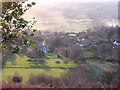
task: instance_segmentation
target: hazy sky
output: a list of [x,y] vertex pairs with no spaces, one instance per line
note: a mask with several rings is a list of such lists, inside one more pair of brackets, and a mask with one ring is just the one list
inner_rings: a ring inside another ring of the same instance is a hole
[[83,2],[118,2],[120,0],[28,0],[30,1],[34,1],[47,2],[71,2],[69,1],[75,2],[73,1],[77,2],[75,1],[80,2],[78,1]]
[[[28,0],[25,4],[33,2],[36,2],[36,5],[35,5],[26,12],[25,15],[22,16],[27,20],[28,20],[28,21],[33,19],[33,17],[35,17],[37,21],[37,25],[36,23],[35,28],[44,30],[55,26],[56,25],[56,26],[59,25],[58,27],[63,27],[63,26],[65,27],[70,25],[67,23],[66,22],[68,21],[64,16],[62,11],[57,11],[53,10],[52,12],[51,7],[59,6],[58,5],[63,3],[66,2],[82,2],[80,3],[84,2],[82,3],[95,2],[116,2],[116,5],[119,0]],[[58,23],[59,24],[52,25],[54,23]],[[99,11],[98,12],[99,14]]]
[[59,3],[70,2],[82,2],[80,3],[84,2],[82,3],[95,2],[119,2],[120,0],[28,0],[26,3],[36,2],[36,5],[34,6],[42,6],[40,7],[44,6],[42,7],[47,7],[59,4]]
[[28,0],[31,1],[40,2],[44,3],[48,3],[61,2],[119,2],[119,0]]
[[28,0],[28,2],[32,2],[33,1],[37,3],[39,3],[45,5],[56,3],[69,2],[119,2],[120,0]]
[[119,2],[120,0],[28,0],[26,3],[36,2],[36,6],[41,6],[48,7],[52,5],[56,5],[60,3],[69,2],[79,2],[83,3],[81,2],[85,3],[86,1],[86,3],[91,2]]

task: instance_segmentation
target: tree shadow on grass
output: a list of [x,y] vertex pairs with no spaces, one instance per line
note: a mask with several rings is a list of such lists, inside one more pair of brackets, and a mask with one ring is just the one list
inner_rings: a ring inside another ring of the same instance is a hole
[[47,56],[53,56],[57,54],[54,53],[46,53]]
[[7,56],[3,65],[3,67],[5,67],[7,63],[8,62],[12,64],[12,65],[16,65],[16,60],[17,56],[15,55],[11,55],[13,56]]
[[65,57],[60,55],[60,59],[63,60],[67,60]]
[[43,69],[44,71],[49,72],[52,70],[50,69],[56,69],[67,70],[74,69],[72,68],[60,67],[51,67],[47,65],[45,63],[40,65],[32,64],[31,63],[30,68],[38,68],[36,69],[40,68],[38,69]]
[[44,59],[49,60],[51,59],[47,56],[45,56]]
[[44,64],[44,65],[36,67],[33,68],[39,68],[47,72],[50,72],[51,71],[51,67],[48,66]]
[[46,66],[47,62],[43,62],[45,63],[39,65],[39,62],[38,64],[34,62],[33,61],[31,65],[30,63],[30,68],[38,68],[43,69],[43,70],[48,72],[52,70],[51,69],[47,64]]
[[41,68],[43,70],[47,72],[50,72],[51,70],[50,66],[49,68],[43,68],[45,67]]

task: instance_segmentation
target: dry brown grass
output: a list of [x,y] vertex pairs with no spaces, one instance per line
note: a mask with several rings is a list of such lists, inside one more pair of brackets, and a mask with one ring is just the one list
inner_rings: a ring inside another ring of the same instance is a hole
[[5,88],[53,88],[55,87],[50,87],[47,85],[42,84],[36,85],[25,85],[18,83],[20,84],[12,82],[7,83],[3,82],[2,85],[3,90]]

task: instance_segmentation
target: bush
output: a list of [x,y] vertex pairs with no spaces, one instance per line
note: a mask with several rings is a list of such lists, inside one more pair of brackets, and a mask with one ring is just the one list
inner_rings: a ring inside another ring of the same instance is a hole
[[12,81],[15,83],[19,83],[22,82],[22,77],[18,75],[20,74],[17,72],[14,73],[16,74],[12,77]]
[[55,63],[60,64],[61,62],[60,61],[56,61]]
[[120,69],[120,66],[118,66],[117,69],[114,70],[114,74],[115,74],[113,79],[111,83],[111,87],[114,88],[119,88],[120,86],[120,71],[119,73]]
[[18,83],[22,82],[22,77],[18,76],[13,76],[12,79],[13,82]]
[[48,75],[42,74],[38,75],[34,76],[32,74],[28,81],[28,84],[37,85],[46,84],[44,85],[49,85],[49,87],[53,87],[53,86],[57,87],[60,86],[60,80],[56,78],[52,77]]
[[99,83],[100,83],[102,87],[108,87],[106,88],[110,87],[110,85],[114,77],[114,73],[110,72],[104,72],[102,76],[99,76],[101,77],[97,79],[99,79]]
[[62,78],[62,84],[67,87],[72,88],[91,88],[96,86],[94,85],[93,87],[93,82],[92,84],[91,80],[89,80],[91,77],[89,73],[88,75],[89,71],[89,70],[87,66],[83,65],[77,67],[72,70],[70,71],[72,72],[68,72],[65,76],[62,76],[61,80]]
[[57,54],[57,58],[60,58],[60,56],[61,55]]

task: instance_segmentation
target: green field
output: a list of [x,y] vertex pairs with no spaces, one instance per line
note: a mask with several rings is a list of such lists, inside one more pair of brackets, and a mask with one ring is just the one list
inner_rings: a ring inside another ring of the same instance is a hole
[[[16,73],[23,78],[23,83],[26,83],[29,78],[31,74],[34,75],[35,75],[39,74],[44,73],[48,75],[50,75],[54,77],[59,77],[64,74],[68,72],[71,69],[77,66],[77,65],[70,60],[69,60],[63,56],[60,56],[60,58],[57,58],[57,54],[47,53],[45,57],[43,58],[45,61],[45,63],[43,64],[29,63],[27,60],[30,58],[27,58],[27,56],[23,54],[16,54],[12,56],[8,56],[6,59],[6,60],[3,66],[4,66],[3,71],[3,81],[7,82],[12,79],[10,78]],[[68,63],[66,64],[64,64],[65,59],[66,60],[68,60]],[[54,63],[57,61],[61,62],[60,64]]]

